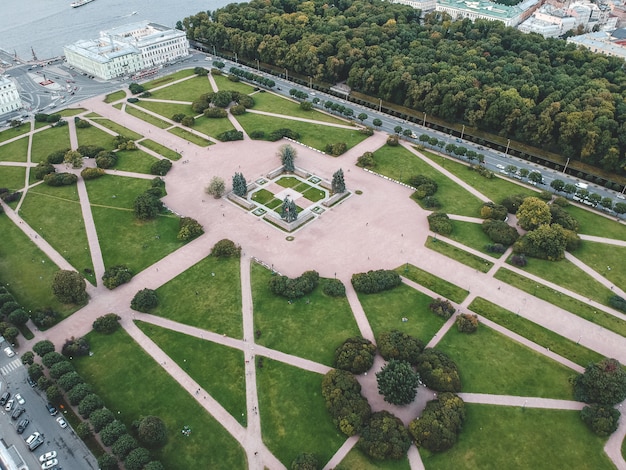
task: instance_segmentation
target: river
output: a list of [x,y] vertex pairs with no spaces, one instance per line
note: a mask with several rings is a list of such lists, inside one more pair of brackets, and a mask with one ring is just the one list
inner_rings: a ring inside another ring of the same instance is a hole
[[71,8],[70,3],[75,0],[0,0],[0,48],[12,54],[16,51],[20,58],[28,60],[32,59],[31,46],[39,59],[49,58],[62,55],[64,46],[80,39],[90,39],[98,37],[100,31],[130,23],[146,20],[174,27],[177,21],[200,11],[215,10],[234,1],[229,0],[97,0],[78,8]]

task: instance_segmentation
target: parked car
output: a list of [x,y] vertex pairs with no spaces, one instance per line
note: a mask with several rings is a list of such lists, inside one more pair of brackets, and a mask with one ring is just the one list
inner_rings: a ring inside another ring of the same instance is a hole
[[44,441],[44,436],[38,432],[35,432],[29,436],[26,441],[27,446],[28,446],[30,451],[33,451],[37,449]]
[[2,396],[1,398],[0,396],[0,406],[2,406],[6,405],[6,404],[9,399],[11,395],[10,392],[4,392]]
[[37,383],[32,379],[29,377],[27,377],[27,382],[32,388],[36,387]]
[[22,434],[26,428],[29,424],[29,420],[25,418],[26,419],[23,419],[19,422],[16,430],[18,434]]
[[41,465],[42,470],[47,470],[51,469],[57,465],[58,464],[58,460],[57,459],[53,459],[46,462]]
[[21,395],[19,393],[15,395],[14,398],[20,405],[24,405],[25,401]]
[[3,349],[5,353],[8,357],[13,357],[15,354],[11,347],[7,347]]
[[51,403],[47,403],[46,407],[51,416],[55,416],[58,412],[58,410]]
[[64,418],[61,416],[60,416],[56,418],[56,420],[60,426],[62,428],[66,428],[68,425]]
[[9,412],[13,409],[14,401],[15,400],[11,399],[6,403],[5,407],[5,411]]
[[39,460],[42,464],[43,463],[49,460],[53,459],[57,457],[57,452],[55,451],[50,451],[43,454],[39,457]]
[[26,410],[22,407],[17,407],[13,412],[11,416],[12,420],[17,420],[25,411]]

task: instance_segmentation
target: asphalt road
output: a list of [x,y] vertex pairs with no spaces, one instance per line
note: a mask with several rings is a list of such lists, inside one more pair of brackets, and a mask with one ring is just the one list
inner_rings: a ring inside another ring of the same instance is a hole
[[[17,354],[11,358],[7,357],[4,352],[0,350],[0,392],[10,391],[12,398],[17,392],[26,400],[23,406],[26,410],[18,420],[11,420],[10,412],[6,412],[4,407],[0,407],[0,432],[7,447],[14,445],[26,464],[31,469],[41,468],[41,464],[38,459],[40,455],[53,450],[58,453],[58,468],[83,470],[94,470],[99,468],[96,459],[70,426],[64,429],[59,426],[55,418],[47,412],[45,394],[29,386],[26,380],[27,376],[27,368],[21,364],[21,359]],[[45,442],[32,453],[24,442],[35,430],[45,436]],[[28,418],[30,423],[22,435],[16,434],[17,422],[24,418]],[[6,342],[2,344],[2,349],[7,346]]]

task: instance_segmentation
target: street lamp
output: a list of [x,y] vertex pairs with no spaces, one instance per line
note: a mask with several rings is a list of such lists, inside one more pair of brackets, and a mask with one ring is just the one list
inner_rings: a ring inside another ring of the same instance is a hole
[[462,130],[461,134],[460,139],[463,139],[465,127],[465,125],[462,125]]
[[379,98],[379,112],[381,112],[382,108],[382,100],[383,99]]
[[213,55],[216,56],[216,50],[215,45],[212,45],[213,49]]
[[238,56],[236,52],[234,54],[235,62],[238,63]]
[[260,71],[260,68],[259,59],[255,59],[257,64],[257,71],[261,72]]
[[570,161],[570,158],[567,158],[567,160],[562,173],[565,174],[565,173]]
[[505,156],[508,156],[508,153],[510,145],[510,139],[507,139],[507,144],[505,152]]
[[288,71],[286,67],[285,70],[285,80],[288,80]]
[[425,128],[426,124],[426,118],[427,114],[428,113],[424,112],[423,121],[423,125]]
[[309,88],[313,89],[312,88],[312,76],[309,76]]

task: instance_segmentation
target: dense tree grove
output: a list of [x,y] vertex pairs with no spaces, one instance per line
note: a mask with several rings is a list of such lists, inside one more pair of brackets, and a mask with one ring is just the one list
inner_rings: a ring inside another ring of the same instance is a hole
[[376,413],[372,414],[370,421],[363,430],[358,445],[367,455],[376,460],[393,459],[397,460],[405,457],[411,443],[411,439],[407,430],[400,419],[386,411],[381,411]]
[[597,363],[588,365],[584,373],[576,377],[574,381],[574,395],[576,400],[583,401],[587,403],[595,403],[605,405],[614,405],[626,399],[626,372],[618,360],[606,358]]
[[326,407],[330,414],[334,423],[344,435],[351,436],[357,434],[366,424],[370,418],[371,410],[369,403],[361,394],[361,386],[354,376],[349,372],[337,369],[333,369],[324,376],[322,383],[322,395],[325,400]]
[[372,270],[365,273],[357,273],[352,275],[351,282],[355,290],[360,293],[375,293],[394,288],[401,284],[401,279],[398,273],[392,270],[382,270]]
[[418,359],[416,366],[417,371],[422,381],[431,389],[442,392],[460,392],[461,388],[461,383],[457,366],[447,355],[440,351],[433,349],[425,349]]
[[441,393],[437,400],[429,401],[421,416],[410,423],[409,430],[418,447],[423,447],[433,452],[437,452],[444,451],[451,448],[456,442],[458,434],[461,430],[465,417],[464,403],[462,399],[453,393]]
[[77,271],[61,270],[56,273],[55,274],[52,285],[53,293],[60,302],[68,304],[80,304],[87,301],[88,295],[86,292],[86,286],[83,278]]
[[567,157],[583,160],[611,171],[624,170],[626,149],[626,73],[623,69],[623,60],[594,53],[557,39],[545,39],[538,35],[528,35],[495,21],[465,19],[452,22],[446,14],[430,13],[420,20],[420,11],[407,6],[382,1],[342,0],[329,7],[328,2],[266,1],[255,0],[248,3],[232,4],[212,12],[202,12],[184,19],[181,23],[189,38],[237,53],[241,59],[258,60],[330,83],[344,81],[355,90],[415,109],[449,121],[458,121],[562,153]]
[[586,425],[596,434],[603,437],[610,435],[617,429],[620,415],[620,412],[616,409],[610,406],[593,404],[593,405],[584,407],[581,413],[581,418]]
[[367,339],[359,336],[348,338],[344,343],[335,350],[333,367],[357,374],[360,374],[367,371],[372,367],[376,350],[376,346]]
[[269,288],[272,293],[291,299],[299,298],[312,292],[317,286],[319,282],[319,274],[314,270],[304,272],[301,276],[292,279],[286,276],[272,276],[269,282]]
[[398,330],[382,333],[378,336],[377,341],[378,350],[383,358],[388,361],[394,359],[415,364],[419,356],[424,349],[424,345],[422,341]]

